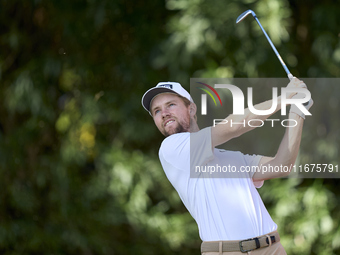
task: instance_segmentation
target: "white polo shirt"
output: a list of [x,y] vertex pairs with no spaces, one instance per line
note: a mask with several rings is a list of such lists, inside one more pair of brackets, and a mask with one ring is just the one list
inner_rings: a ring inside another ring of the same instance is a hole
[[264,205],[260,196],[256,189],[252,180],[253,172],[240,172],[238,178],[228,178],[226,174],[223,178],[203,178],[209,174],[203,173],[197,178],[190,178],[190,166],[217,166],[234,166],[239,169],[243,166],[257,166],[262,156],[255,156],[245,155],[240,152],[236,152],[217,149],[212,150],[211,135],[211,127],[200,130],[198,133],[180,133],[169,136],[163,141],[159,151],[160,160],[166,175],[169,180],[178,193],[185,206],[196,221],[198,225],[200,237],[203,241],[234,240],[241,240],[267,234],[277,229],[277,225],[274,223]]

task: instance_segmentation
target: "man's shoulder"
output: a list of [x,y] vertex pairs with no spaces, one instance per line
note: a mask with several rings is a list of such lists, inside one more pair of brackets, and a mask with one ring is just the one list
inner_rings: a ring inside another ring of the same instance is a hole
[[168,147],[169,146],[172,148],[176,148],[180,147],[184,144],[189,144],[191,138],[194,145],[196,144],[195,141],[201,142],[200,141],[201,139],[208,136],[209,138],[211,135],[211,127],[207,127],[197,132],[192,132],[194,133],[187,132],[177,133],[169,136],[164,139],[161,145],[160,150]]
[[165,138],[162,143],[164,143],[174,141],[185,139],[189,137],[190,135],[190,133],[188,132],[183,132],[179,133],[173,134]]
[[189,161],[188,161],[190,153],[190,133],[186,132],[184,133],[180,133],[174,134],[164,139],[159,150],[159,157],[162,164],[163,168],[166,173],[175,168],[178,169],[184,170],[188,168]]
[[183,143],[188,143],[186,142],[190,141],[190,133],[188,132],[182,132],[184,133],[179,133],[171,135],[165,138],[162,142],[160,147],[160,151],[165,149],[172,148],[172,149],[176,148],[182,144],[183,146]]

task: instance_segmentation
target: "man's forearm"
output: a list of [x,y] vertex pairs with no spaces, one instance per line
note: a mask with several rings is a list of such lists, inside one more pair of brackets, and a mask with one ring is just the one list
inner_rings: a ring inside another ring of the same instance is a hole
[[276,155],[272,162],[269,163],[272,165],[276,165],[291,166],[295,163],[299,150],[301,139],[304,119],[298,115],[294,113],[290,113],[289,115],[289,119],[295,120],[297,124],[296,126],[290,125],[290,127],[287,127],[283,138],[281,142]]
[[280,144],[277,152],[275,157],[263,157],[259,163],[259,167],[270,166],[277,166],[282,167],[287,166],[290,171],[279,172],[267,171],[259,171],[254,174],[253,179],[256,180],[263,180],[281,177],[288,175],[290,172],[294,163],[295,163],[299,150],[301,139],[303,125],[304,119],[298,115],[294,113],[289,113],[289,119],[296,121],[297,125],[295,126],[291,123],[289,123],[289,127],[287,127],[283,138]]

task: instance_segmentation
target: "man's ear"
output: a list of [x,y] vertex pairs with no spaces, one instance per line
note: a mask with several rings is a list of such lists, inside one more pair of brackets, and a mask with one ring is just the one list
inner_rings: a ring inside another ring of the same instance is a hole
[[196,115],[197,108],[195,103],[191,103],[189,107],[190,107],[190,116],[193,117]]

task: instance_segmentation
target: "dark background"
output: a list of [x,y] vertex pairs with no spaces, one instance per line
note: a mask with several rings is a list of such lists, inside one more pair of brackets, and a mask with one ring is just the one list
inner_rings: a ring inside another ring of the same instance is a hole
[[[253,9],[293,74],[298,77],[335,78],[340,77],[340,3],[336,1],[305,1],[265,0],[261,1],[183,0],[156,1],[152,0],[127,1],[119,0],[80,0],[36,1],[1,0],[0,12],[0,254],[85,254],[199,254],[200,241],[196,224],[182,204],[176,192],[165,177],[157,156],[159,146],[163,138],[140,103],[143,93],[160,81],[178,81],[189,90],[189,78],[262,77],[285,77],[284,71],[255,21],[249,17],[236,26],[236,17],[247,9]],[[340,200],[339,181],[335,179],[290,179],[269,180],[259,191],[279,230],[288,254],[314,254],[321,255],[340,254]],[[339,93],[330,93],[327,87],[319,87],[320,92],[312,95],[317,105],[312,109],[313,117],[306,120],[298,162],[339,164]],[[259,148],[265,148],[273,142],[264,138],[259,144]]]

